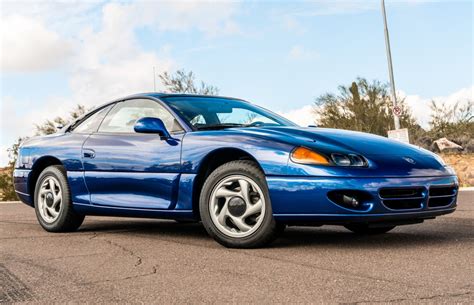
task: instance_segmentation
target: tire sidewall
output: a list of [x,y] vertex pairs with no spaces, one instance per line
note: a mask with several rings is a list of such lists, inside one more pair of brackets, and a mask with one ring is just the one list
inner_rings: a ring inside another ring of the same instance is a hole
[[[230,162],[219,167],[208,176],[203,186],[200,197],[200,209],[201,219],[204,226],[208,233],[224,246],[231,247],[243,247],[241,248],[253,247],[259,243],[268,234],[268,230],[275,231],[276,224],[272,213],[271,202],[265,177],[261,171],[254,165],[250,165],[253,163],[247,162],[248,166],[242,166],[243,164],[238,165],[237,162]],[[215,187],[224,179],[233,175],[240,175],[252,179],[262,190],[265,201],[265,209],[264,218],[258,229],[250,235],[241,238],[229,236],[219,230],[213,222],[210,215],[209,204],[211,195]]]

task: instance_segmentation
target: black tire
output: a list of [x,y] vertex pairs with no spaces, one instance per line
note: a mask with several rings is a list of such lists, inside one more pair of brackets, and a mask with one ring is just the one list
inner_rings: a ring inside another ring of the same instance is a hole
[[[271,204],[265,177],[258,165],[251,161],[238,160],[240,161],[234,161],[224,164],[213,171],[207,178],[203,186],[200,196],[200,212],[201,220],[208,234],[223,246],[231,248],[254,248],[261,247],[270,243],[277,237],[278,233],[281,229],[273,218]],[[265,201],[265,210],[261,224],[252,234],[244,237],[232,237],[225,234],[218,229],[212,220],[209,208],[211,194],[220,181],[232,175],[240,175],[245,176],[253,180],[258,186],[262,190]]]
[[[35,188],[34,203],[35,201],[35,210],[38,221],[43,228],[44,229],[49,232],[69,232],[77,230],[84,221],[85,216],[74,211],[71,198],[70,190],[65,170],[62,166],[54,165],[55,166],[50,166],[43,170],[38,179]],[[59,214],[55,220],[49,223],[44,219],[39,210],[38,198],[41,186],[50,177],[55,178],[59,183],[62,196],[57,196],[62,198]]]
[[283,223],[278,223],[277,221],[277,225],[276,232],[277,236],[281,236],[283,234],[287,227],[287,225]]
[[397,226],[376,227],[369,227],[368,224],[350,224],[343,226],[347,229],[353,232],[354,233],[361,235],[374,235],[383,234],[388,232],[396,227]]

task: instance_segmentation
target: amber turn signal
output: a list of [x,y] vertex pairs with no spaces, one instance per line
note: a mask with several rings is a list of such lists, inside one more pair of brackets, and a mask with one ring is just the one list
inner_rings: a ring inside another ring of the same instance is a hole
[[294,149],[292,153],[291,154],[291,160],[296,163],[307,164],[312,164],[329,165],[330,163],[328,159],[324,156],[309,149],[303,147],[299,147],[295,149]]

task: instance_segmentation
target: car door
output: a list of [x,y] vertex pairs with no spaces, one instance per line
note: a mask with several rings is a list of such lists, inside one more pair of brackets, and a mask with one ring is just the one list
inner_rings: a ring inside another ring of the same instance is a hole
[[[86,141],[83,146],[84,177],[90,194],[91,203],[95,205],[128,208],[159,209],[168,209],[174,205],[179,180],[181,143],[184,131],[171,113],[155,100],[141,98],[128,100],[116,103],[103,120],[97,132],[92,134]],[[153,117],[160,118],[172,135],[173,139],[162,140],[158,134],[144,134],[136,133],[133,128],[136,121],[143,117]]]
[[[114,106],[110,105],[107,105],[88,114],[83,118],[77,121],[70,126],[66,132],[66,136],[60,144],[60,149],[64,151],[65,158],[64,163],[66,165],[68,178],[73,202],[80,204],[90,204],[90,194],[85,183],[84,176],[84,168],[82,160],[82,149],[85,142],[92,133],[96,132],[100,124],[108,112]],[[59,149],[55,148],[55,153],[58,153]]]

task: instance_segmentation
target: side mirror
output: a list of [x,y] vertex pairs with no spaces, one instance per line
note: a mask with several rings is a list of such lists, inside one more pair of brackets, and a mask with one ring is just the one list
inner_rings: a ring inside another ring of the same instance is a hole
[[149,117],[145,117],[136,121],[134,128],[135,132],[140,133],[154,134],[158,134],[163,139],[167,139],[171,138],[171,136],[167,130],[162,120],[157,118]]

